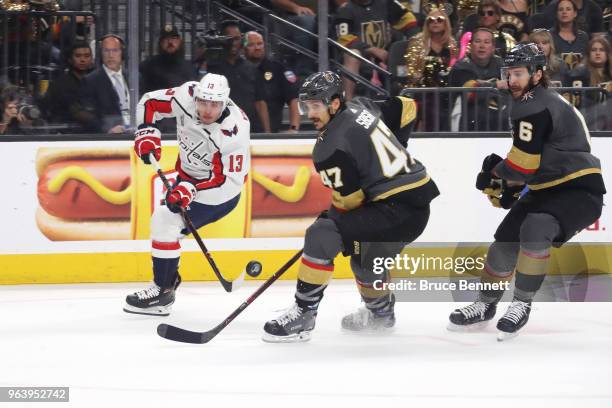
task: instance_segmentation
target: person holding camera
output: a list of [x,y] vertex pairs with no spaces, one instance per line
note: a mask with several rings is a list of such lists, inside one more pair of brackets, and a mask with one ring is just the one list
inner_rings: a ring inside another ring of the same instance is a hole
[[20,135],[29,134],[26,129],[32,127],[33,116],[38,117],[39,113],[36,107],[26,104],[20,94],[18,87],[10,85],[3,90],[0,97],[0,111],[2,114],[2,119],[0,123],[0,134],[7,135]]
[[209,73],[224,75],[227,79],[229,86],[232,90],[230,96],[248,117],[251,124],[251,131],[255,133],[264,131],[255,108],[255,80],[257,72],[257,67],[243,56],[243,49],[245,45],[244,39],[238,22],[233,20],[223,22],[221,34],[232,38],[232,42],[225,45],[224,49],[219,58],[212,58],[208,60],[207,68]]

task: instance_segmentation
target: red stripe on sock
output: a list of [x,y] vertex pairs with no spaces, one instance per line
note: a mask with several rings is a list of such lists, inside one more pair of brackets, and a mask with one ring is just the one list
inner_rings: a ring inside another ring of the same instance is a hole
[[537,259],[547,259],[550,257],[550,253],[543,255],[533,253],[521,248],[521,252],[526,256],[530,258]]
[[302,263],[307,266],[314,269],[329,271],[333,271],[334,267],[334,265],[323,265],[314,263],[309,261],[304,258],[302,258]]
[[152,241],[152,246],[154,249],[163,250],[177,250],[181,248],[179,243],[178,241],[172,242],[166,242]]

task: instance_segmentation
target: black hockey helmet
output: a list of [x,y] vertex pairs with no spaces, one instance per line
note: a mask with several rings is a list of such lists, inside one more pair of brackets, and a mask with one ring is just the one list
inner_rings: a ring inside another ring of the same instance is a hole
[[330,71],[325,71],[312,74],[306,78],[299,91],[299,103],[308,100],[321,100],[324,104],[329,105],[334,98],[338,97],[343,104],[344,100],[344,94],[342,81],[340,77],[337,73]]
[[506,77],[503,74],[508,68],[526,66],[531,76],[540,68],[543,72],[546,68],[546,58],[542,50],[534,43],[519,43],[509,51],[504,58],[504,63],[502,69],[502,78]]

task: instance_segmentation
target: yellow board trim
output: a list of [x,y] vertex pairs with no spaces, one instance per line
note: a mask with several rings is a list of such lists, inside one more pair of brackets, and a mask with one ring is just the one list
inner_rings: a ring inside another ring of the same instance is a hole
[[[62,254],[20,254],[0,255],[0,284],[48,284],[71,283],[109,283],[113,282],[150,281],[152,277],[151,256],[146,252],[139,253],[84,253]],[[548,275],[574,275],[588,271],[591,274],[612,274],[612,244],[601,244],[585,245],[569,243],[561,249],[552,249],[549,264]],[[263,280],[267,279],[295,254],[296,250],[280,250],[244,251],[214,251],[215,261],[222,270],[239,272],[250,259],[257,258],[263,265],[263,273],[256,279]],[[216,277],[200,252],[182,252],[180,271],[185,281],[216,281]],[[414,257],[425,256],[449,257],[484,256],[488,250],[486,246],[460,247],[450,246],[443,247],[408,247],[402,252]],[[338,256],[334,261],[333,279],[355,279],[350,266],[348,257]],[[416,278],[439,277],[449,277],[448,270],[419,270],[415,275],[402,271],[390,271],[393,278],[409,277]],[[300,263],[296,262],[280,279],[296,280]],[[470,270],[464,272],[462,276],[469,277],[480,276],[480,270]],[[235,274],[227,277],[233,279]]]
[[528,184],[529,190],[538,190],[552,187],[577,178],[580,177],[591,174],[601,174],[601,169],[597,168],[591,168],[587,169],[584,169],[568,175],[562,178],[548,182],[539,184]]

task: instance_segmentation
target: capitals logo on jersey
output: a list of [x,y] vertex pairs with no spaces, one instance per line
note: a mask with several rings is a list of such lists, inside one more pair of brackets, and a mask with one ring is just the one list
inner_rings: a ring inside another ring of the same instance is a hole
[[[187,82],[181,86],[167,90],[162,90],[146,93],[137,106],[137,119],[139,124],[155,125],[155,121],[174,116],[177,120],[177,139],[179,150],[176,167],[180,177],[191,181],[196,187],[198,191],[195,201],[213,205],[220,204],[233,198],[240,193],[250,167],[250,123],[238,106],[228,99],[227,106],[218,120],[210,124],[204,124],[199,120],[193,95],[196,82]],[[240,166],[234,165],[240,162]]]

